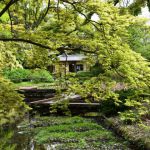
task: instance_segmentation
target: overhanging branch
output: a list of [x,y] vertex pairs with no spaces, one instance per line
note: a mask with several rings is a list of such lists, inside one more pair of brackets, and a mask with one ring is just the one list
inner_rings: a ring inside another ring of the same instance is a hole
[[0,18],[12,5],[18,1],[20,0],[10,0],[6,6],[0,11]]
[[[47,45],[44,45],[40,43],[32,41],[33,40],[29,40],[20,38],[14,38],[16,39],[10,38],[0,38],[0,41],[7,42],[22,42],[34,45],[42,48],[52,50],[52,48]],[[56,49],[60,52],[64,52],[64,50],[77,52],[77,51],[81,50],[80,51],[87,53],[93,53],[91,54],[95,53],[93,54],[97,53],[94,51],[90,51],[79,48],[81,47],[76,48],[66,47],[60,47]]]
[[18,38],[17,39],[7,38],[0,38],[0,41],[7,42],[22,42],[27,43],[38,46],[42,48],[49,49],[51,50],[52,48],[46,45],[41,44],[30,40]]

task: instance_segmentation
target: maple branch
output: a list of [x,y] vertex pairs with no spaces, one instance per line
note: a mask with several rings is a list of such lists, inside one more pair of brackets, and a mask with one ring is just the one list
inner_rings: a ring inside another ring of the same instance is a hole
[[18,1],[20,0],[10,0],[6,6],[2,9],[0,13],[0,18],[12,5]]
[[51,47],[44,45],[40,43],[35,42],[30,40],[19,38],[14,38],[16,39],[10,38],[0,38],[0,41],[7,42],[22,42],[27,43],[41,47],[47,49],[51,49]]
[[[40,43],[32,41],[33,40],[29,40],[20,38],[13,38],[15,39],[11,38],[0,38],[0,41],[7,42],[22,42],[34,45],[42,48],[52,50],[52,48],[47,45],[44,45]],[[93,54],[94,53],[95,55],[95,51],[90,51],[82,49],[81,48],[81,47],[74,48],[68,47],[60,47],[56,49],[60,52],[64,52],[65,50],[72,51],[80,51],[88,53],[92,53]]]
[[51,3],[50,5],[50,0],[48,0],[47,8],[45,12],[46,13],[41,14],[41,16],[37,19],[38,20],[34,22],[32,26],[32,29],[34,29],[34,28],[39,26],[42,21],[43,19],[44,21],[44,19],[48,13],[48,12],[51,7],[50,8]]

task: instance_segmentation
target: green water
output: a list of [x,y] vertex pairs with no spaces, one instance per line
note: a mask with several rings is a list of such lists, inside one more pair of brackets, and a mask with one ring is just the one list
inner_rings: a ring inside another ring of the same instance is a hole
[[127,142],[122,140],[117,137],[110,131],[109,131],[98,124],[93,120],[79,117],[34,117],[36,118],[32,118],[30,122],[26,119],[25,119],[20,123],[15,126],[12,126],[8,128],[3,129],[3,131],[1,128],[0,139],[0,150],[129,150],[128,144]]

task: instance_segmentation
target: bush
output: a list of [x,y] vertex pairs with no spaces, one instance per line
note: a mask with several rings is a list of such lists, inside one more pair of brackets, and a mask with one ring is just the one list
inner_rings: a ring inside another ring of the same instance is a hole
[[54,80],[52,76],[51,76],[49,72],[43,69],[35,69],[37,70],[33,70],[32,74],[30,75],[30,79],[34,82],[38,83],[39,82],[53,82]]
[[96,63],[95,66],[91,67],[91,72],[93,75],[94,76],[98,76],[100,74],[104,73],[104,70],[102,65],[98,63]]
[[48,71],[47,71],[43,69],[30,70],[26,69],[16,68],[18,69],[8,70],[4,70],[3,75],[8,79],[9,79],[13,82],[17,83],[25,81],[30,81],[38,83],[41,82],[53,82],[53,78]]
[[18,68],[17,69],[9,70],[4,70],[4,72],[3,73],[6,78],[11,80],[11,81],[16,83],[19,82],[26,81],[30,81],[29,76],[30,78],[31,71],[26,69]]
[[82,83],[86,80],[90,79],[93,75],[91,72],[87,71],[78,71],[76,74],[76,76],[80,81]]
[[127,99],[134,95],[136,95],[136,90],[134,89],[126,89],[128,90],[124,90],[116,91],[116,92],[119,96],[118,101],[119,99],[117,106],[116,104],[116,100],[112,97],[109,98],[102,101],[101,102],[100,108],[100,112],[106,115],[106,116],[110,116],[117,115],[119,111],[120,112],[123,112],[130,109],[131,108],[125,105]]
[[142,91],[142,90],[135,89],[131,88],[133,89],[129,89],[117,91],[117,95],[118,93],[119,95],[116,105],[116,99],[115,99],[112,97],[109,98],[101,101],[100,106],[100,113],[105,114],[106,117],[111,116],[119,114],[121,120],[126,124],[130,124],[142,122],[142,120],[149,119],[150,111],[150,96],[147,90]]
[[105,100],[102,100],[100,104],[100,108],[99,109],[100,113],[105,114],[103,115],[110,117],[108,116],[113,116],[118,114],[118,111],[123,111],[127,109],[124,105],[124,102],[122,101],[117,103],[119,104],[117,106],[115,102],[117,101],[112,97],[109,98]]
[[91,72],[87,71],[78,71],[76,75],[78,77],[92,77],[93,75]]
[[21,117],[22,116],[24,116],[24,114],[29,108],[25,103],[23,100],[24,99],[23,96],[16,91],[14,85],[12,83],[5,79],[1,76],[0,77],[0,126],[4,124],[11,123],[15,121]]

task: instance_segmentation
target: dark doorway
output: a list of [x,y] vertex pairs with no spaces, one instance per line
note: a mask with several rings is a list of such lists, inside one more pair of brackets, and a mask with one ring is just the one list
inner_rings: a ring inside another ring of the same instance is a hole
[[54,66],[48,66],[47,69],[50,73],[53,73],[54,71]]
[[69,72],[76,72],[76,63],[75,62],[71,62],[70,64],[69,62]]

